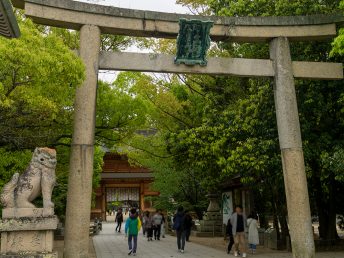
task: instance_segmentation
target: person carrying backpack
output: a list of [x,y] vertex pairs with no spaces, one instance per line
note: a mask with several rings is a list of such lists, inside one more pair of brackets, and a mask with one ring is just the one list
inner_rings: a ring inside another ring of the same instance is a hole
[[135,256],[136,254],[137,249],[137,245],[138,233],[141,227],[141,222],[139,218],[135,208],[134,208],[130,210],[130,217],[126,220],[125,229],[125,235],[128,236],[128,242],[129,250],[128,255],[134,254],[132,255]]
[[177,238],[177,243],[178,251],[182,253],[184,253],[185,243],[186,239],[185,220],[185,216],[184,209],[181,205],[179,208],[178,206],[177,212],[174,217],[173,222],[173,228],[176,232]]

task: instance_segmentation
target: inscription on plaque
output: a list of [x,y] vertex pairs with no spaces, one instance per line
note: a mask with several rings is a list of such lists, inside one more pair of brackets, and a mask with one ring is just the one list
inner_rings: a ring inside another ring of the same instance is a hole
[[198,64],[202,66],[207,65],[206,55],[210,45],[210,35],[209,37],[210,30],[213,25],[213,21],[190,20],[184,19],[180,19],[179,22],[180,28],[177,40],[177,54],[175,60],[175,64],[179,64],[194,65]]

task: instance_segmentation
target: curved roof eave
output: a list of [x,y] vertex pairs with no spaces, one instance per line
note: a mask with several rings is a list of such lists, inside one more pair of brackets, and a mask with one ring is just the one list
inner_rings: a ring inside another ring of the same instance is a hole
[[17,21],[13,12],[12,6],[9,0],[3,0],[1,1],[0,2],[0,35],[9,38],[16,38],[20,37],[20,30]]

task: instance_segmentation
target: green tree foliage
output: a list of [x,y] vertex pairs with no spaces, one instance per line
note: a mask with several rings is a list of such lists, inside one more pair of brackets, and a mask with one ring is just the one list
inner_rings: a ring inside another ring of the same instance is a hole
[[145,123],[146,117],[146,112],[145,103],[139,98],[134,96],[129,87],[131,78],[125,74],[120,74],[114,84],[114,85],[100,81],[98,85],[97,105],[96,124],[96,133],[95,133],[98,144],[104,144],[110,149],[117,143],[131,135],[135,130],[139,129],[141,125]]
[[231,16],[279,16],[302,15],[311,14],[330,13],[335,12],[338,7],[338,0],[322,0],[318,1],[306,0],[293,0],[289,1],[279,0],[274,1],[264,0],[248,1],[250,0],[209,0],[208,2],[213,11],[218,15]]
[[[0,190],[15,172],[23,172],[30,162],[33,149],[38,146],[46,146],[56,148],[58,162],[56,171],[57,181],[53,196],[56,212],[63,222],[64,219],[67,191],[67,185],[69,166],[70,146],[72,134],[73,104],[76,87],[80,85],[84,78],[84,68],[81,60],[69,49],[79,49],[79,32],[55,28],[51,28],[33,24],[30,20],[18,16],[22,34],[21,38],[12,40],[0,38],[0,154]],[[121,131],[121,138],[133,132],[138,124],[145,122],[144,109],[139,100],[135,98],[124,88],[117,88],[107,83],[99,82],[97,100],[97,121],[93,187],[98,187],[103,163],[103,145],[111,148],[120,140],[119,136]],[[110,37],[106,35],[102,37],[102,50],[116,50],[127,47],[130,42],[122,37]],[[41,201],[37,200],[39,206]]]
[[204,209],[206,208],[207,202],[204,197],[207,193],[202,185],[201,173],[186,164],[179,164],[175,161],[174,156],[169,153],[166,149],[166,136],[163,132],[153,131],[151,135],[137,135],[127,142],[130,146],[129,156],[132,162],[136,165],[147,167],[151,169],[154,173],[154,177],[153,190],[160,191],[160,196],[152,198],[155,207],[158,208],[170,211],[174,211],[178,205],[182,205],[186,208],[195,211],[201,219],[202,218]]
[[211,10],[209,7],[209,0],[196,0],[198,1],[192,0],[176,0],[176,3],[188,7],[191,13],[196,14],[209,15],[211,14]]
[[82,81],[84,77],[84,70],[82,62],[53,34],[43,37],[30,20],[21,20],[20,24],[22,33],[21,39],[8,40],[1,37],[0,42],[0,146],[16,149],[29,149],[47,143],[53,144],[58,142],[60,136],[64,134],[65,128],[70,121],[71,111],[75,89]]
[[[214,140],[208,141],[203,139],[201,134],[193,135],[194,140],[190,145],[198,146],[197,150],[194,155],[198,153],[211,153],[212,147],[218,142],[223,142],[229,147],[221,146],[224,151],[218,155],[218,164],[223,168],[223,172],[228,174],[239,173],[243,176],[243,182],[258,186],[258,194],[264,192],[268,193],[263,196],[272,208],[277,205],[277,210],[285,211],[284,196],[271,196],[283,189],[281,167],[278,146],[272,91],[272,87],[269,82],[261,80],[250,80],[239,83],[248,89],[247,96],[236,100],[236,107],[225,106],[221,109],[213,107],[216,111],[214,118],[209,117],[213,124],[219,123],[225,129],[217,130],[221,134]],[[337,238],[335,226],[335,214],[344,212],[339,204],[341,200],[343,186],[342,171],[338,169],[343,146],[342,122],[343,98],[342,82],[325,81],[321,82],[298,80],[296,84],[303,140],[313,213],[318,214],[320,219],[320,237],[327,239]],[[237,16],[253,16],[326,14],[337,13],[340,1],[312,1],[308,0],[282,1],[216,0],[208,2],[211,9],[216,15]],[[335,58],[335,53],[341,53],[341,36],[334,44],[333,55],[330,59],[331,46],[328,42],[300,43],[292,43],[291,48],[293,60],[322,61],[326,62],[333,61],[343,62],[342,57]],[[236,44],[220,43],[219,46],[229,52],[231,56],[263,58],[268,58],[268,46],[260,44]],[[216,134],[215,128],[210,127],[206,129],[212,135]],[[218,117],[222,117],[228,121],[226,126],[225,121]],[[267,184],[256,185],[263,181]],[[276,187],[276,191],[268,191]],[[201,161],[203,156],[198,154]]]
[[28,164],[31,159],[32,154],[29,150],[23,151],[8,151],[2,148],[0,148],[0,176],[1,174],[0,183],[0,188],[1,188],[7,183],[9,178],[11,178],[14,173],[24,171],[26,168]]
[[58,185],[55,190],[54,200],[56,204],[56,211],[59,216],[64,216],[67,170],[68,172],[68,160],[66,155],[69,151],[67,138],[71,135],[71,126],[73,111],[73,104],[75,89],[84,79],[84,68],[82,62],[69,49],[62,41],[58,35],[51,33],[47,35],[41,32],[39,28],[29,20],[18,17],[22,34],[20,38],[11,40],[0,38],[0,147],[1,157],[0,162],[1,188],[12,176],[16,172],[24,172],[30,161],[33,149],[40,146],[47,146],[57,148],[58,161],[57,174]]
[[[343,56],[344,54],[344,30],[342,27],[339,31],[339,35],[335,40],[333,43],[333,48],[331,54],[332,56],[339,55]],[[343,13],[344,7],[344,1],[341,1],[340,4],[340,8],[342,11]]]
[[[281,162],[275,116],[272,85],[271,80],[196,76],[182,76],[170,77],[165,81],[150,79],[154,86],[150,85],[146,75],[141,75],[145,78],[145,88],[140,87],[136,94],[140,95],[153,104],[148,113],[152,127],[157,129],[158,133],[145,140],[137,140],[130,143],[137,149],[130,154],[138,162],[153,168],[157,175],[155,186],[163,191],[168,188],[168,181],[173,185],[178,185],[176,180],[183,177],[178,172],[192,169],[199,186],[205,192],[220,189],[220,182],[241,174],[242,182],[251,186],[255,190],[257,207],[260,213],[268,212],[274,215],[275,226],[281,225],[284,238],[287,233],[286,210]],[[343,143],[343,97],[342,82],[330,81],[307,81],[297,80],[296,85],[307,171],[311,198],[312,212],[320,217],[320,237],[327,239],[336,239],[335,220],[335,213],[343,213],[341,206],[343,184],[341,166]],[[192,8],[205,7],[207,13],[231,16],[269,16],[323,14],[338,13],[340,1],[321,1],[301,0],[289,1],[211,0],[207,1],[197,0],[179,1]],[[318,42],[304,43],[291,43],[292,60],[299,60],[333,62],[343,62],[340,56],[330,56],[331,46],[328,42]],[[221,42],[210,51],[211,55],[240,57],[269,58],[268,44],[234,44]],[[153,49],[157,52],[171,51],[175,48],[171,42],[161,41],[147,42],[147,46],[154,44]],[[149,144],[159,138],[159,146],[167,146],[158,148],[153,144],[149,149]],[[173,194],[177,196],[183,190],[177,188]],[[161,167],[160,163],[168,164],[168,168]]]
[[140,114],[146,119],[136,129],[136,133],[131,137],[127,139],[121,139],[122,144],[128,148],[122,150],[129,153],[131,161],[137,165],[147,167],[153,170],[155,174],[155,180],[153,188],[161,193],[159,199],[153,198],[156,206],[162,208],[168,208],[172,209],[178,203],[182,203],[187,207],[192,207],[201,217],[205,206],[204,199],[205,191],[202,189],[199,171],[195,170],[184,164],[178,164],[174,157],[175,155],[170,153],[166,147],[168,134],[178,130],[178,128],[187,128],[200,123],[196,114],[190,115],[193,111],[198,112],[197,107],[201,109],[202,107],[198,106],[200,95],[192,93],[181,84],[178,76],[169,75],[156,77],[138,73],[125,72],[120,74],[114,84],[117,90],[123,88],[137,100],[140,108],[145,112]]
[[339,36],[334,40],[333,45],[333,51],[332,49],[331,54],[332,56],[339,55],[343,56],[344,54],[344,29],[340,29],[339,34]]

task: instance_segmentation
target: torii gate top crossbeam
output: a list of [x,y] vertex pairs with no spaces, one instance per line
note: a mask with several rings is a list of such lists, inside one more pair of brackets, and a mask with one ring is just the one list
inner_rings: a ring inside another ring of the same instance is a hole
[[277,17],[228,17],[188,15],[126,9],[66,0],[11,0],[16,7],[23,7],[25,1],[25,14],[33,19],[36,23],[79,30],[81,26],[86,24],[98,26],[103,33],[135,36],[169,38],[176,38],[179,30],[179,26],[178,22],[180,18],[207,20],[214,20],[214,26],[211,30],[210,35],[213,40],[227,40],[239,42],[256,42],[269,41],[273,38],[278,37],[288,37],[291,41],[318,40],[335,37],[336,33],[336,25],[344,23],[344,17],[340,14],[328,16],[321,15],[307,16]]

